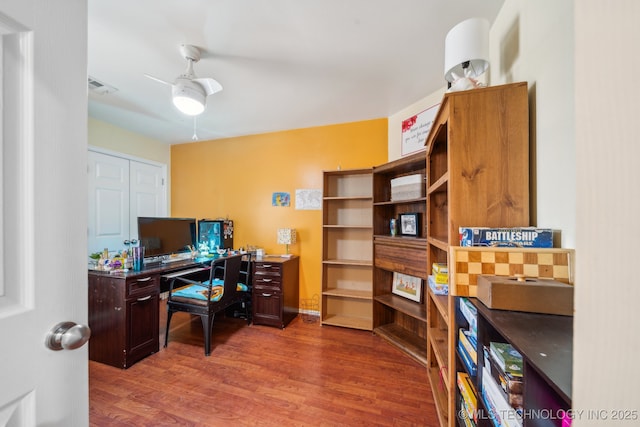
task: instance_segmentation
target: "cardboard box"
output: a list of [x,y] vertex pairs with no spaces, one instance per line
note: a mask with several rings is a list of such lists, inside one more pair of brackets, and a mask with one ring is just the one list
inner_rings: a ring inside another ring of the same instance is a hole
[[407,200],[424,197],[425,187],[424,177],[420,174],[415,174],[413,175],[409,175],[396,178],[390,180],[391,190],[391,201]]
[[551,248],[553,247],[553,230],[530,227],[504,228],[470,227],[459,227],[460,242],[460,246],[465,247],[479,246],[494,247]]
[[477,281],[477,298],[489,308],[518,311],[573,316],[573,297],[574,291],[573,286],[555,280],[534,278],[517,278],[501,276],[491,276],[479,275]]

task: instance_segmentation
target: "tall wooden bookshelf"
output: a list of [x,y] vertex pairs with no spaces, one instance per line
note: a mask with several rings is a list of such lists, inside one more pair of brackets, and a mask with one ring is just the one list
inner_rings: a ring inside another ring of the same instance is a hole
[[[445,94],[427,139],[427,172],[426,211],[427,221],[426,248],[428,269],[434,263],[450,263],[449,248],[459,245],[459,226],[516,227],[529,225],[529,145],[528,92],[526,82]],[[451,296],[438,296],[428,291],[426,295],[427,319],[427,365],[432,389],[441,426],[455,426],[456,393],[455,364],[455,298]],[[468,290],[457,288],[453,294],[467,295]]]
[[[373,319],[374,332],[402,350],[419,362],[426,366],[427,313],[425,303],[425,293],[427,274],[426,265],[427,261],[426,200],[424,196],[426,168],[426,156],[424,150],[411,155],[373,168],[373,232],[374,254],[373,283],[374,302]],[[392,293],[392,284],[395,272],[421,278],[424,284],[420,296],[420,303]],[[397,200],[392,200],[391,180],[410,175],[419,175],[422,180],[422,193],[413,198]],[[419,216],[417,236],[390,235],[390,219],[398,219],[399,214],[414,213]]]
[[325,171],[323,182],[323,245],[322,278],[322,324],[368,330],[372,330],[372,215],[372,168],[331,171]]

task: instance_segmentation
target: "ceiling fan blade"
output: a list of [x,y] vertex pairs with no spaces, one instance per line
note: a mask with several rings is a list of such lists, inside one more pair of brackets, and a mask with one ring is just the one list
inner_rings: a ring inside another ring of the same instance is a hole
[[148,74],[144,74],[144,76],[155,81],[168,85],[173,86],[173,84],[171,83],[158,78],[150,75]]
[[201,85],[204,89],[207,95],[211,95],[222,90],[222,85],[214,79],[210,78],[196,78],[192,80]]

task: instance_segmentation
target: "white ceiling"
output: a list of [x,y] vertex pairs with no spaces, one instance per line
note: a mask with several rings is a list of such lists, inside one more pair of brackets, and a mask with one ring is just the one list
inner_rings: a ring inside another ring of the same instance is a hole
[[171,82],[187,67],[178,49],[181,43],[196,45],[204,51],[202,60],[194,65],[197,77],[213,77],[223,85],[223,91],[208,97],[206,111],[197,118],[197,134],[200,140],[205,140],[387,117],[445,86],[443,75],[444,39],[450,28],[467,17],[482,16],[492,21],[505,0],[155,0],[89,0],[88,72],[91,77],[116,88],[115,92],[104,94],[89,93],[89,116],[169,144],[191,141],[194,130],[194,119],[180,114],[171,103],[171,87],[144,77],[146,73]]

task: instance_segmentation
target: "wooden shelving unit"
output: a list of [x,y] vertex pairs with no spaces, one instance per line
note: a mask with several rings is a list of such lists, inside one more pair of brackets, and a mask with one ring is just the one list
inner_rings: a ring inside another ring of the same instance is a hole
[[[425,302],[427,272],[426,267],[427,234],[426,229],[426,198],[421,193],[415,198],[404,200],[391,200],[391,179],[418,174],[424,178],[426,173],[426,153],[422,151],[411,155],[373,168],[373,233],[374,253],[373,286],[374,299],[373,320],[374,333],[387,340],[421,363],[427,365],[426,343],[427,337],[427,312]],[[392,293],[393,273],[401,273],[424,279],[420,302],[414,302]],[[419,217],[419,224],[417,236],[413,237],[390,235],[390,219],[397,219],[402,213],[417,213]]]
[[372,330],[372,210],[372,169],[355,169],[351,170],[325,171],[323,189],[323,255],[322,278],[322,324],[368,330]]
[[[526,82],[505,85],[445,94],[427,139],[426,240],[427,268],[429,272],[433,263],[450,263],[449,248],[459,245],[459,226],[513,227],[529,225],[529,155],[528,94]],[[456,340],[454,297],[450,296],[438,296],[426,291],[427,323],[427,366],[441,426],[456,426],[455,346]],[[456,289],[452,294],[467,295],[465,289]]]
[[[572,369],[573,317],[497,310],[490,310],[474,297],[468,300],[477,308],[478,352],[477,375],[472,377],[474,390],[477,397],[478,413],[485,415],[478,418],[477,427],[494,427],[489,415],[490,410],[484,403],[481,392],[484,379],[483,372],[484,360],[482,347],[489,348],[492,341],[511,344],[523,357],[523,409],[527,415],[522,421],[523,427],[542,426],[561,426],[559,415],[570,410],[572,402]],[[459,296],[456,300],[457,320],[456,327],[467,329],[469,325],[459,311]],[[461,359],[457,357],[458,371],[468,373]],[[460,395],[458,391],[456,398],[456,413],[462,409],[460,405]],[[545,337],[536,340],[531,337]],[[554,417],[544,415],[554,413]]]

